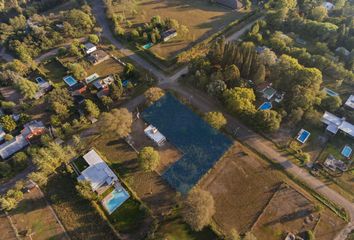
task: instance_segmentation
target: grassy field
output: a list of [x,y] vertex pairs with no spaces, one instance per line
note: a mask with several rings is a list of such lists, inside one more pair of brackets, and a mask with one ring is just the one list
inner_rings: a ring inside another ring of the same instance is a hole
[[[246,232],[252,229],[259,239],[282,239],[283,233],[287,231],[300,232],[303,227],[303,223],[313,212],[316,201],[310,196],[305,197],[295,191],[285,191],[278,195],[280,183],[289,181],[278,170],[273,168],[266,162],[260,159],[247,149],[239,144],[237,142],[201,181],[198,185],[212,194],[216,204],[216,213],[214,216],[214,220],[219,230],[227,235],[233,228],[242,233]],[[328,209],[324,209],[323,213],[326,218],[325,222],[332,223],[339,226],[328,231],[328,226],[323,225],[317,226],[316,230],[323,239],[331,239],[340,229],[345,223]],[[259,216],[263,211],[265,215],[265,218]]]
[[92,75],[90,74],[96,73],[101,77],[105,77],[112,74],[119,73],[123,72],[123,67],[117,61],[112,58],[109,58],[109,59],[99,64],[95,65],[90,65],[90,66],[87,71],[87,76]]
[[116,239],[114,234],[105,221],[91,204],[79,196],[75,188],[75,181],[70,174],[59,173],[50,177],[47,185],[44,189],[45,195],[49,198],[52,205],[58,216],[67,230],[69,235],[73,240],[90,239],[95,240],[108,239]]
[[[158,1],[142,0],[137,4],[138,14],[135,16],[130,15],[125,11],[126,18],[130,20],[133,23],[133,27],[150,21],[151,17],[158,15],[163,19],[168,18],[176,19],[181,24],[185,25],[189,30],[188,36],[183,38],[179,37],[165,43],[155,45],[150,49],[152,53],[164,59],[168,59],[172,58],[182,51],[190,46],[194,42],[203,40],[222,29],[234,20],[239,19],[247,13],[241,12],[235,12],[216,4],[211,4],[206,0],[197,0],[193,1],[179,0],[166,0]],[[122,6],[117,3],[116,10],[117,13],[123,13]],[[125,27],[131,32],[132,28]]]
[[67,70],[57,61],[54,59],[43,65],[42,63],[39,67],[42,73],[46,74],[45,75],[46,80],[52,81],[52,82],[58,86],[64,86],[65,84],[64,80],[63,82],[63,77],[67,75]]
[[[32,238],[40,240],[50,239],[57,240],[66,240],[64,233],[60,226],[57,222],[47,204],[45,200],[42,196],[38,188],[34,188],[28,193],[24,193],[24,198],[15,209],[9,212],[9,215],[18,233],[22,236],[26,236],[26,232],[29,231],[32,233]],[[4,222],[8,219],[3,219]]]

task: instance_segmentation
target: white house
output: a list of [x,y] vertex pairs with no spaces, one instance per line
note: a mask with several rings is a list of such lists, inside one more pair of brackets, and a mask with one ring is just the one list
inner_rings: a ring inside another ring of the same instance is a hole
[[345,106],[349,108],[354,109],[354,95],[351,95],[347,100],[345,103]]
[[93,44],[89,42],[85,44],[84,45],[84,50],[86,54],[89,54],[97,50],[97,47]]
[[329,11],[333,10],[335,7],[335,5],[333,3],[329,2],[325,1],[327,2],[325,2],[321,5],[324,7]]
[[163,146],[166,141],[166,140],[165,136],[160,133],[157,128],[152,125],[149,125],[144,131],[147,136],[152,140],[159,146]]
[[354,138],[354,125],[346,121],[345,122],[345,118],[340,118],[333,114],[326,111],[322,117],[321,120],[325,125],[327,125],[326,131],[331,132],[329,133],[335,134],[340,130],[345,134],[350,136],[350,137]]
[[78,181],[82,181],[85,180],[89,182],[93,191],[97,190],[101,187],[105,185],[112,185],[119,180],[118,179],[118,178],[105,162],[97,153],[96,151],[92,149],[82,157],[86,162],[87,162],[88,166],[85,170],[84,169],[78,177],[77,176]]
[[173,38],[177,36],[177,31],[175,29],[171,28],[172,29],[169,29],[165,31],[161,34],[161,36],[164,42],[166,42]]

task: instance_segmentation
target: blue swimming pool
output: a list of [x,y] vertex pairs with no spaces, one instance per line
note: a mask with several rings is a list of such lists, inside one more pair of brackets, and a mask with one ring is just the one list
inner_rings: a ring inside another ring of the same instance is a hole
[[111,214],[120,206],[130,197],[129,193],[123,188],[119,188],[121,189],[116,189],[114,190],[102,200],[102,204],[109,214]]
[[128,80],[123,80],[122,82],[122,86],[125,87],[127,87],[130,81]]
[[259,110],[268,110],[272,109],[272,103],[270,102],[264,102],[259,108]]
[[70,87],[76,84],[77,82],[77,81],[74,77],[70,76],[67,76],[63,78],[63,79],[68,86]]
[[310,132],[307,131],[303,129],[301,129],[298,135],[297,140],[302,143],[305,143],[309,137],[310,136]]
[[347,145],[342,149],[342,150],[341,154],[347,158],[349,158],[350,157],[352,152],[352,148]]
[[38,77],[35,79],[38,84],[43,84],[47,82],[42,78],[42,77]]
[[328,96],[338,96],[339,94],[330,89],[326,88],[324,88],[324,90]]
[[148,43],[142,46],[144,49],[148,49],[152,47],[153,45],[153,43]]

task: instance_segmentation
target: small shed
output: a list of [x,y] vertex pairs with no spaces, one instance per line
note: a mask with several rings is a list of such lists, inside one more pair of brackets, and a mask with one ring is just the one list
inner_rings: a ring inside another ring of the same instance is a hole
[[166,141],[166,137],[159,132],[157,128],[152,125],[149,125],[144,131],[145,134],[159,146],[163,146]]

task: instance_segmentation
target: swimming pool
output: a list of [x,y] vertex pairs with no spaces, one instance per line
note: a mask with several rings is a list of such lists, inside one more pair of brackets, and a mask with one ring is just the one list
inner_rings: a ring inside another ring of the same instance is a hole
[[63,79],[68,86],[70,87],[76,84],[77,82],[77,81],[74,77],[70,76],[67,76],[63,78]]
[[120,189],[115,189],[108,195],[102,200],[102,204],[109,214],[111,214],[120,206],[130,197],[129,193],[123,188],[118,188]]
[[322,89],[325,91],[327,95],[332,96],[339,96],[339,94],[330,89],[326,88]]
[[127,80],[124,80],[123,79],[122,84],[123,87],[127,87],[129,82],[131,81]]
[[301,129],[298,135],[297,140],[302,143],[305,143],[309,137],[310,136],[310,132],[307,131],[303,129]]
[[264,110],[268,110],[272,109],[272,103],[270,102],[265,102],[259,107],[260,108],[258,109],[263,111]]
[[39,85],[46,83],[46,82],[42,77],[39,77],[35,78],[35,81],[38,83],[36,84],[41,84]]
[[352,152],[352,148],[347,145],[342,149],[342,150],[341,154],[347,158],[349,158],[350,157]]
[[144,49],[148,49],[152,47],[153,45],[153,43],[148,43],[142,46]]

